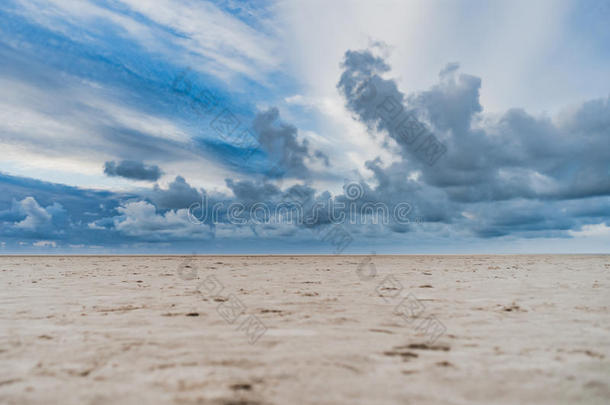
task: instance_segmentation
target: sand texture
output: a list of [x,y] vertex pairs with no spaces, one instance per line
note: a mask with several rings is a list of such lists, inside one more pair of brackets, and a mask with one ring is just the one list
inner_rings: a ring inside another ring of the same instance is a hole
[[0,404],[218,404],[609,404],[610,398],[610,256],[400,256],[150,257],[0,257]]

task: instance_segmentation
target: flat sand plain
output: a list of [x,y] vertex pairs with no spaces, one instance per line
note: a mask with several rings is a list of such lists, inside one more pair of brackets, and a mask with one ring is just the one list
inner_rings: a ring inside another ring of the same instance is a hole
[[610,404],[610,256],[338,256],[72,257],[0,257],[0,404],[141,404],[164,403],[191,404]]

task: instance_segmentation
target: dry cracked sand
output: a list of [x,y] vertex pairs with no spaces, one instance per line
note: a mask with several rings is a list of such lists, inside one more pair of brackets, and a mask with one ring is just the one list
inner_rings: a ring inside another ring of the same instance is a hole
[[565,256],[317,256],[89,257],[0,257],[0,404],[14,404],[249,404],[610,404],[610,256]]

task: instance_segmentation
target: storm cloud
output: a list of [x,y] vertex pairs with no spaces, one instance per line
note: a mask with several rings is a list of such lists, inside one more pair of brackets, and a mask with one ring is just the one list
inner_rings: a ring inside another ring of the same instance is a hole
[[329,161],[327,156],[322,152],[318,150],[311,150],[310,146],[307,139],[299,140],[297,136],[298,130],[294,125],[288,124],[279,120],[279,110],[274,107],[265,111],[259,112],[256,116],[253,123],[253,128],[258,135],[258,140],[262,148],[267,154],[275,172],[291,177],[303,178],[310,176],[310,171],[306,163],[306,159],[319,159],[327,166],[329,166]]
[[[454,62],[441,70],[438,83],[429,90],[407,95],[400,91],[395,80],[380,77],[390,69],[384,60],[365,50],[347,52],[343,64],[344,71],[337,87],[346,99],[346,105],[355,117],[377,133],[384,133],[395,141],[402,149],[400,170],[421,171],[423,183],[443,190],[453,202],[499,201],[520,198],[553,199],[568,199],[610,195],[610,98],[589,101],[572,111],[567,111],[555,120],[545,116],[534,116],[519,108],[508,110],[495,119],[484,115],[479,96],[482,81],[479,77],[459,73],[459,65]],[[417,118],[419,124],[429,126],[438,139],[447,146],[446,152],[433,167],[427,167],[413,157],[414,150],[409,138],[400,132],[401,126],[390,121],[399,110],[408,112]],[[395,112],[388,110],[387,103],[393,103]]]
[[[366,164],[377,184],[372,191],[381,202],[409,198],[428,221],[448,224],[457,229],[466,229],[481,237],[491,237],[514,234],[548,236],[581,226],[587,221],[581,216],[574,219],[566,207],[573,205],[572,200],[582,199],[581,205],[610,203],[610,98],[592,100],[565,112],[555,119],[545,116],[534,116],[519,108],[511,109],[497,116],[485,115],[479,97],[482,80],[476,76],[459,73],[459,64],[451,63],[441,70],[437,84],[425,91],[409,94],[400,91],[396,80],[384,78],[391,70],[386,61],[369,50],[346,52],[342,65],[343,72],[337,86],[354,118],[365,124],[373,136],[389,138],[395,142],[385,143],[387,148],[397,153],[401,160],[385,166],[379,158]],[[428,128],[447,149],[433,165],[424,165],[413,147],[412,133],[401,131],[400,114],[411,117],[413,125]],[[595,223],[607,221],[607,216],[588,219]]]

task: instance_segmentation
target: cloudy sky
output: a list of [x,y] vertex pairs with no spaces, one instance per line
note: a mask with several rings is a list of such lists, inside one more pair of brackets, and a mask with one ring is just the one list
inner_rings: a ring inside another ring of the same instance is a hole
[[[0,253],[447,253],[610,252],[610,24],[610,1],[348,1],[4,0],[0,10]],[[307,220],[299,221],[276,214],[288,204],[299,204]]]

